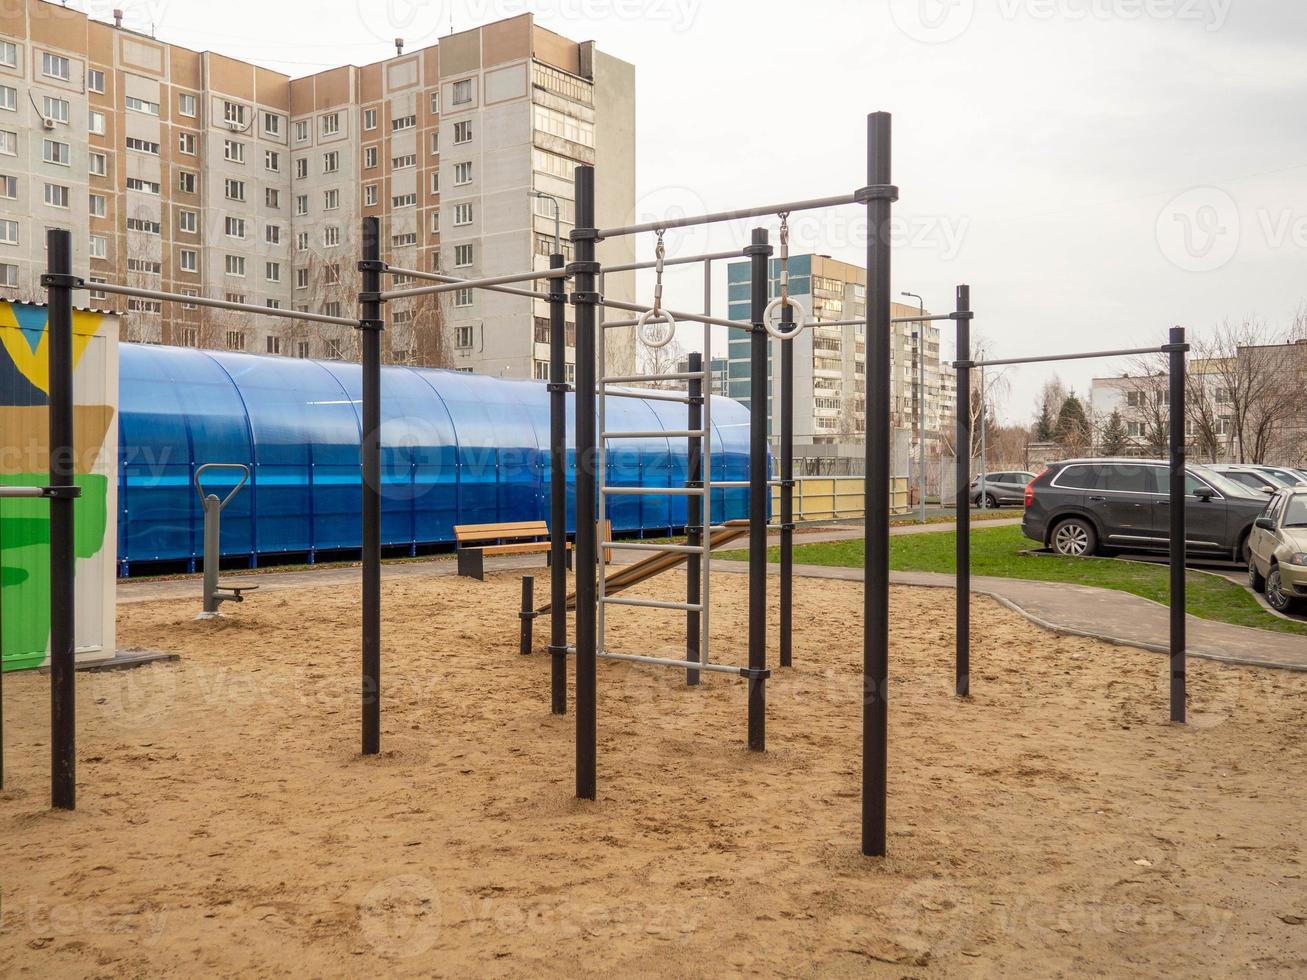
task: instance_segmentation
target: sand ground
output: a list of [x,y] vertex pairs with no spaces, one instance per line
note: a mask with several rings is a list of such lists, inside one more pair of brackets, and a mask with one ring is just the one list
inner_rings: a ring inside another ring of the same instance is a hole
[[[1307,801],[1307,675],[1190,663],[1191,726],[1167,724],[1165,662],[1154,654],[1046,634],[988,600],[975,603],[972,699],[951,697],[951,596],[939,590],[896,589],[893,595],[889,858],[858,854],[861,623],[859,585],[802,579],[796,587],[796,665],[768,683],[768,752],[746,752],[744,682],[721,674],[688,691],[678,671],[611,663],[599,664],[599,800],[573,799],[573,718],[548,714],[548,657],[517,655],[517,576],[478,581],[448,578],[396,581],[385,586],[383,755],[358,756],[358,602],[354,589],[320,588],[257,595],[220,621],[194,622],[194,599],[121,606],[120,645],[179,651],[182,660],[124,673],[79,675],[79,811],[48,811],[48,677],[11,674],[5,681],[7,788],[0,796],[0,976],[609,975],[1160,976],[1300,975],[1307,971],[1307,901],[1302,830]],[[611,615],[614,648],[680,655],[680,614],[626,608]],[[743,661],[746,580],[725,574],[714,580],[716,660]],[[672,599],[685,587],[683,575],[666,574],[642,593]]]

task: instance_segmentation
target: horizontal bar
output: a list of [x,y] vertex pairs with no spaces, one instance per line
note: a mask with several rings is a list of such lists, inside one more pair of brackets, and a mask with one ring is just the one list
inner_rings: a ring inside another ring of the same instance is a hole
[[44,496],[44,491],[42,487],[36,486],[0,486],[0,498],[38,498]]
[[707,379],[709,371],[699,371],[693,372],[687,371],[685,372],[671,372],[662,374],[600,377],[600,385],[619,384],[629,384],[641,382],[649,382],[665,380],[684,380]]
[[687,430],[640,430],[618,431],[605,431],[601,433],[601,438],[606,439],[676,438],[702,438],[706,433],[701,429]]
[[605,549],[612,549],[616,548],[643,551],[694,554],[700,554],[704,552],[704,547],[700,546],[669,544],[662,544],[627,541],[603,541],[601,547]]
[[[666,311],[676,320],[702,323],[740,330],[752,330],[752,325],[748,323],[723,319],[700,314],[671,310]],[[650,307],[616,300],[605,297],[602,301],[605,306],[630,312],[643,314],[650,311]]]
[[[1011,365],[1066,360],[1071,360],[1164,353],[1165,347],[1151,347],[1065,354],[999,359],[991,359],[967,362],[967,366],[973,368],[990,366]],[[955,368],[962,362],[956,362],[952,363]]]
[[[387,272],[396,276],[407,276],[419,279],[442,283],[467,283],[467,279],[443,274],[393,267],[388,267]],[[547,300],[551,298],[548,293],[508,286],[487,286],[482,288],[500,293],[536,299]]]
[[[694,661],[680,660],[599,650],[596,654],[598,658],[660,666],[669,666],[715,672],[737,674],[745,674],[747,668],[704,661]],[[565,648],[568,655],[575,655],[575,646],[569,645]]]
[[912,322],[948,321],[956,319],[956,313],[892,317],[891,323]]
[[830,197],[808,199],[771,205],[676,218],[599,230],[597,234],[600,240],[647,232],[755,217],[778,215],[783,212],[789,213],[857,203],[857,196],[854,192]]
[[604,493],[611,495],[652,495],[695,496],[702,496],[704,492],[703,487],[664,487],[606,486],[602,488]]
[[[749,480],[736,480],[734,481],[712,481],[711,486],[714,488],[747,488],[751,485]],[[765,482],[770,486],[778,486],[782,485],[784,481],[777,479],[772,479]],[[861,495],[864,491],[859,490],[855,491],[847,491],[852,494],[854,493]],[[820,478],[823,479],[831,479],[829,478]]]
[[602,325],[604,329],[623,328],[627,328],[638,325],[638,319],[623,320],[605,321]]
[[[731,258],[739,258],[745,254],[741,248],[730,251],[726,251],[689,256],[681,256],[663,259],[663,265],[667,266]],[[610,273],[648,269],[657,267],[657,259],[612,266],[603,266],[603,273]]]
[[646,608],[698,612],[702,612],[702,604],[629,597],[611,596],[606,596],[601,600],[606,604]]
[[686,403],[690,402],[691,398],[688,394],[665,390],[655,389],[633,390],[606,390],[597,386],[596,391],[603,393],[605,397],[614,397],[637,398],[647,400],[657,400]]
[[79,288],[140,298],[155,299],[198,306],[230,310],[264,316],[279,317],[353,327],[358,328],[359,320],[292,310],[278,309],[199,296],[195,296],[133,287],[104,282],[89,282]]
[[506,275],[461,280],[457,282],[443,283],[427,286],[385,291],[380,293],[380,300],[385,301],[407,297],[443,293],[465,288],[483,288],[539,279],[567,279],[568,273],[565,267],[560,267]]

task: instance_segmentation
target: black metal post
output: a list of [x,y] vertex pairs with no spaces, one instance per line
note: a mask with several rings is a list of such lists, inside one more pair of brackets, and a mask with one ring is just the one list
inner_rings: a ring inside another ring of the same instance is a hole
[[362,616],[362,754],[367,755],[380,753],[381,658],[380,653],[380,433],[381,429],[380,350],[381,333],[384,327],[380,297],[381,272],[379,219],[367,216],[362,222],[362,245],[360,311],[362,378],[362,436],[360,449],[362,484],[362,545],[361,566]]
[[47,231],[47,257],[50,276],[47,282],[48,403],[49,407],[50,568],[51,774],[53,807],[72,811],[76,805],[75,645],[75,574],[74,519],[75,484],[71,233],[61,228]]
[[[706,539],[702,531],[703,513],[703,502],[701,497],[690,495],[687,499],[687,544],[697,547]],[[688,381],[687,392],[689,399],[687,426],[690,431],[699,430],[703,424],[703,408],[704,386],[701,379],[693,378]],[[687,486],[702,486],[704,478],[702,470],[702,440],[698,437],[689,437],[687,451]],[[687,610],[686,659],[693,662],[699,662],[701,621],[699,611]],[[698,605],[701,601],[701,583],[702,563],[692,555],[687,562],[687,605]],[[697,372],[703,370],[703,357],[701,352],[691,352],[688,357],[688,371]],[[694,686],[700,683],[700,670],[687,668],[686,685]]]
[[1169,447],[1170,461],[1169,486],[1170,508],[1170,718],[1172,722],[1184,723],[1186,719],[1186,516],[1185,508],[1186,456],[1184,432],[1185,412],[1185,329],[1173,326],[1169,332]]
[[597,724],[596,719],[596,418],[595,414],[596,372],[595,334],[597,307],[596,277],[600,267],[595,260],[596,232],[594,167],[578,166],[575,170],[575,225],[571,235],[574,254],[574,290],[572,297],[576,320],[576,523],[576,683],[576,797],[593,800],[596,795]]
[[531,653],[533,637],[533,621],[536,615],[534,607],[534,576],[522,576],[522,590],[521,607],[519,615],[520,621],[520,654],[527,655]]
[[955,304],[956,317],[957,401],[956,496],[955,502],[956,514],[955,674],[955,692],[958,697],[969,696],[970,630],[970,449],[972,434],[970,411],[970,308],[969,285],[957,285]]
[[751,260],[751,322],[749,501],[748,692],[748,748],[753,751],[765,751],[766,616],[767,612],[767,517],[769,488],[768,481],[768,411],[770,379],[768,373],[769,337],[764,325],[764,312],[769,300],[769,265],[772,252],[766,228],[755,228],[752,233],[751,244],[744,250]]
[[[781,667],[792,667],[793,544],[794,526],[793,501],[793,485],[794,340],[780,342],[780,477],[781,481],[780,510],[779,661]],[[787,325],[793,323],[793,308],[788,303],[782,307],[781,323]]]
[[[566,287],[563,279],[549,280],[550,338],[550,542],[550,595],[551,713],[564,716],[566,709],[567,576],[567,546],[566,461],[567,443],[566,420],[566,393],[569,387],[566,381],[565,348]],[[550,256],[550,269],[564,266],[564,255],[558,253]]]
[[889,624],[889,549],[891,416],[890,230],[891,204],[897,195],[891,186],[891,116],[879,111],[868,116],[868,186],[863,195],[867,211],[866,369],[867,393],[865,412],[864,589],[862,832],[862,854],[880,857],[886,853]]

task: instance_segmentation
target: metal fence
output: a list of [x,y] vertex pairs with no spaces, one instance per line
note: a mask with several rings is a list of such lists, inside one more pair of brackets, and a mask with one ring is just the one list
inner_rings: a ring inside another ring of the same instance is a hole
[[[864,517],[865,483],[864,477],[809,477],[796,477],[793,501],[795,522],[806,522],[857,519]],[[891,511],[896,514],[909,513],[911,509],[908,478],[894,476],[891,480]],[[773,513],[780,513],[780,487],[773,486],[772,493]]]

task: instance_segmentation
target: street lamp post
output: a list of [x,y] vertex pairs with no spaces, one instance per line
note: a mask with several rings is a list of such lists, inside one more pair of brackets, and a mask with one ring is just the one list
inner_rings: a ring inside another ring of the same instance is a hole
[[561,214],[561,209],[559,200],[554,196],[544,192],[537,190],[533,192],[535,197],[549,200],[553,203],[555,230],[554,235],[555,241],[554,254],[561,254],[561,238],[560,234]]
[[[917,364],[917,390],[916,405],[918,452],[918,484],[920,521],[924,524],[926,520],[925,451],[924,434],[925,389],[924,378],[924,342],[925,320],[917,324],[913,336],[915,343],[915,353]],[[919,315],[925,317],[924,300],[919,294],[903,291],[901,295],[918,299]]]

